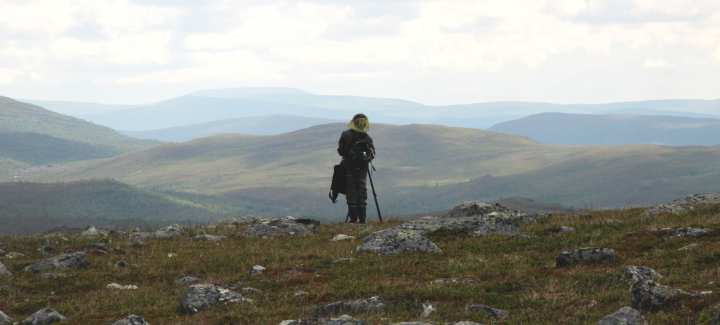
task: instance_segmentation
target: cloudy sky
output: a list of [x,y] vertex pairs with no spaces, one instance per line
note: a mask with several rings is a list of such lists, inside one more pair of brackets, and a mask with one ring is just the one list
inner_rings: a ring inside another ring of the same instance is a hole
[[276,86],[301,88],[315,93],[394,97],[434,104],[503,100],[518,100],[587,103],[660,98],[720,98],[720,0],[452,0],[432,1],[410,0],[310,0],[306,1],[244,0],[0,0],[0,95],[22,98],[75,100],[114,103],[140,103],[160,100],[200,89],[252,86]]

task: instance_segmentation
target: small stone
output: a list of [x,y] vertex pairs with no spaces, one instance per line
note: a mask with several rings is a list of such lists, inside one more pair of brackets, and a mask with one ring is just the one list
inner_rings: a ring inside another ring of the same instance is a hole
[[12,274],[5,265],[1,262],[0,263],[0,278],[3,277],[7,277],[12,276]]
[[5,257],[8,259],[15,259],[25,257],[25,254],[18,252],[10,252],[5,255]]
[[201,282],[201,279],[191,276],[184,276],[175,280],[175,284],[177,285],[186,286],[194,284]]
[[432,284],[437,285],[469,285],[477,283],[478,282],[474,279],[468,278],[439,278],[441,279],[436,279],[432,281]]
[[471,304],[466,307],[466,311],[473,313],[483,313],[491,317],[502,319],[508,316],[507,311],[500,309],[495,308],[482,304]]
[[251,296],[254,295],[261,295],[263,292],[260,290],[256,288],[250,287],[245,287],[240,290],[242,293],[243,294]]
[[45,308],[36,312],[31,316],[25,319],[21,324],[24,325],[46,325],[63,321],[67,318],[53,309],[49,308]]
[[556,259],[556,263],[557,267],[564,267],[573,266],[579,264],[613,263],[616,259],[616,254],[614,250],[607,248],[582,248],[571,251],[563,251]]
[[301,290],[297,290],[293,295],[295,297],[304,297],[309,295],[309,293],[305,291]]
[[350,262],[354,261],[354,258],[338,258],[333,261],[334,264]]
[[73,253],[63,254],[37,262],[25,268],[25,272],[41,273],[50,271],[56,269],[78,268],[87,267],[89,263],[86,258],[86,254],[83,252],[75,252]]
[[117,268],[127,268],[129,265],[129,263],[124,260],[121,260],[117,262],[116,261],[115,266]]
[[142,316],[133,315],[129,315],[129,316],[123,319],[117,321],[112,324],[114,325],[150,325],[150,323],[145,320]]
[[81,236],[88,237],[94,237],[107,235],[107,232],[98,230],[97,228],[93,226],[90,226],[84,230],[81,234]]
[[694,237],[692,238],[700,237],[704,236],[710,233],[710,229],[698,228],[687,227],[685,228],[680,228],[672,230],[672,236],[677,237]]
[[111,283],[106,286],[108,289],[123,290],[137,290],[139,286],[135,285],[123,285],[115,283]]
[[169,226],[160,229],[156,231],[155,232],[153,236],[158,239],[169,239],[177,237],[182,235],[183,228],[180,225],[177,224]]
[[565,226],[561,226],[558,232],[561,233],[571,233],[576,231],[577,230],[573,227]]
[[353,240],[356,238],[353,236],[342,234],[337,234],[339,235],[335,235],[332,239],[332,241],[340,241]]
[[642,325],[647,324],[646,321],[639,311],[630,307],[623,307],[614,313],[606,316],[599,321],[597,325]]
[[255,265],[251,268],[250,273],[250,275],[259,275],[263,273],[266,269],[266,268],[260,265]]
[[426,318],[436,311],[436,309],[433,305],[432,303],[423,303],[422,305],[423,311],[421,315],[421,317]]
[[332,318],[328,320],[321,320],[318,325],[364,325],[368,324],[366,322],[361,320],[357,320],[352,317],[348,315],[343,315],[341,316],[336,318]]

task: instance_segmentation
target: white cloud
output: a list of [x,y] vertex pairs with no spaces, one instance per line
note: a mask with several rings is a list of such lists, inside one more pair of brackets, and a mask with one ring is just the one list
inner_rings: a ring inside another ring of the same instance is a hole
[[650,59],[646,59],[643,63],[643,67],[649,69],[665,69],[670,67],[672,65],[663,59],[659,58],[648,58]]

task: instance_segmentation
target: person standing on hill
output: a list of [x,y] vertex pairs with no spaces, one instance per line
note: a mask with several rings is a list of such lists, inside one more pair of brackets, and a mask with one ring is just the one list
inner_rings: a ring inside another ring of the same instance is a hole
[[372,138],[368,134],[370,124],[366,115],[362,114],[356,114],[348,125],[348,130],[343,132],[340,138],[337,151],[342,158],[341,164],[345,172],[345,192],[348,208],[348,214],[349,222],[354,223],[366,223],[367,193],[367,182],[369,163],[375,158],[375,149]]

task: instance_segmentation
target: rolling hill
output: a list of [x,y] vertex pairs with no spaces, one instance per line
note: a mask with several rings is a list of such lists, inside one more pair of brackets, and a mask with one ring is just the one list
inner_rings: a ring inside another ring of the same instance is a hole
[[[667,147],[651,145],[617,146],[573,146],[543,145],[523,137],[479,130],[426,125],[391,126],[376,124],[371,132],[376,140],[378,152],[376,181],[386,213],[390,215],[414,214],[445,209],[462,200],[471,199],[491,200],[508,197],[524,197],[544,202],[559,202],[576,207],[612,207],[654,203],[690,193],[720,190],[720,147]],[[53,168],[38,171],[28,177],[46,181],[63,181],[93,178],[113,178],[136,186],[217,195],[234,202],[250,202],[264,208],[258,212],[276,215],[302,215],[328,217],[344,215],[342,204],[331,206],[326,197],[332,166],[339,160],[335,152],[337,137],[343,128],[343,124],[329,124],[274,136],[244,136],[234,135],[216,136],[178,144],[169,144],[75,167]]]
[[592,144],[611,145],[634,144],[655,144],[679,146],[688,145],[720,145],[720,119],[667,116],[621,115],[599,115],[555,113],[542,113],[511,121],[498,124],[492,127],[493,131],[524,136],[531,138],[542,143],[553,144]]
[[36,165],[110,157],[119,154],[148,147],[155,143],[148,141],[143,141],[124,136],[108,128],[100,126],[81,120],[49,111],[43,108],[4,97],[0,97],[0,158],[6,161],[6,164],[19,166]]
[[[455,105],[427,105],[407,100],[353,96],[321,95],[290,88],[231,88],[204,90],[152,104],[138,105],[119,110],[117,105],[108,105],[105,109],[99,104],[94,108],[100,113],[77,115],[85,119],[117,130],[134,131],[144,131],[180,127],[223,120],[276,115],[288,115],[330,120],[345,121],[358,111],[367,113],[372,121],[393,124],[434,124],[457,127],[488,128],[495,124],[545,112],[585,113],[604,114],[608,113],[621,114],[628,112],[639,114],[698,116],[716,116],[720,110],[720,100],[667,100],[628,102],[601,104],[559,104],[532,102],[492,102]],[[66,103],[45,102],[66,111],[72,110]],[[91,104],[78,105],[78,110],[90,108]]]
[[270,135],[286,133],[318,125],[337,122],[327,119],[303,117],[299,116],[277,115],[268,115],[270,116],[250,117],[217,121],[185,126],[164,129],[144,131],[128,131],[124,132],[126,135],[142,139],[147,139],[171,142],[182,142],[204,137],[222,134],[229,134],[233,133],[251,135]]

